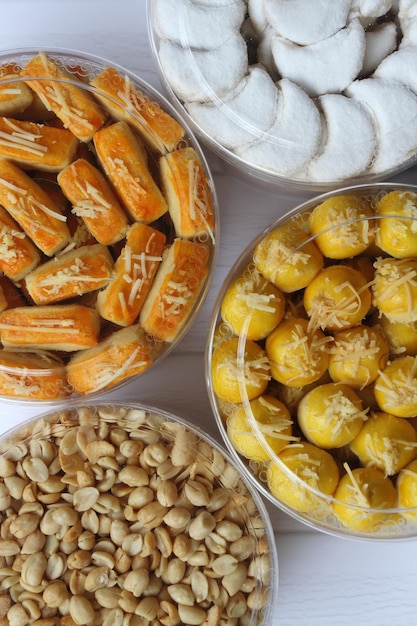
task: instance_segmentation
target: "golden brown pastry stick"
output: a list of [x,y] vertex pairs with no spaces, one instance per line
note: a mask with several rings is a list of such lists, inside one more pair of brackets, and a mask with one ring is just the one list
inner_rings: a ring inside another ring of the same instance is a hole
[[0,203],[18,223],[39,249],[48,256],[52,256],[66,245],[70,238],[70,233],[66,223],[66,216],[61,214],[57,206],[46,192],[29,176],[23,170],[13,163],[5,159],[0,159]]
[[77,139],[70,131],[63,129],[27,121],[22,121],[12,118],[0,117],[0,158],[6,158],[16,162],[23,168],[34,168],[45,171],[58,172],[69,164],[73,159],[79,143]]
[[152,362],[144,332],[139,326],[134,325],[115,332],[97,346],[82,352],[79,352],[72,357],[67,365],[67,379],[75,392],[80,394],[84,394],[105,389],[147,369]]
[[72,298],[104,287],[110,279],[113,268],[113,260],[108,249],[100,244],[93,244],[71,250],[41,265],[26,276],[25,281],[27,290],[30,296],[36,304],[48,304]]
[[34,97],[33,93],[23,81],[16,80],[19,76],[20,67],[13,63],[9,63],[0,67],[0,115],[11,116],[20,114],[32,104]]
[[47,109],[53,111],[67,129],[71,131],[81,141],[87,142],[91,140],[96,130],[100,128],[109,116],[82,85],[84,84],[68,71],[59,66],[43,52],[40,52],[35,56],[22,68],[20,75],[25,78],[28,85],[39,97]]
[[[153,150],[162,154],[174,150],[184,136],[184,130],[180,124],[157,104],[151,100],[135,87],[128,75],[123,76],[115,69],[110,67],[105,69],[89,82],[99,90],[95,95],[116,119],[128,122],[136,129],[146,144]],[[108,98],[101,94],[106,94],[111,97]]]
[[19,281],[39,263],[41,256],[38,250],[5,209],[0,206],[0,270],[7,276],[15,281]]
[[69,352],[77,350],[83,350],[97,345],[99,339],[100,325],[100,319],[96,310],[91,308],[75,304],[62,305],[40,306],[30,306],[18,307],[5,310],[0,316],[0,338],[2,343],[6,348],[15,347],[34,349],[65,351]]
[[209,256],[209,246],[185,240],[176,239],[166,252],[150,291],[141,310],[140,321],[142,327],[156,339],[161,341],[170,342],[174,341],[187,319],[198,297],[208,273],[207,263]]
[[205,173],[199,156],[193,148],[189,147],[183,149],[179,149],[160,158],[160,164],[162,185],[168,202],[168,209],[173,222],[177,236],[184,238],[193,238],[207,235],[213,240],[214,222],[214,212],[212,198]]
[[66,378],[64,365],[62,360],[44,352],[36,353],[8,350],[0,350],[0,396],[7,397],[21,398],[29,400],[57,400],[68,396],[70,391]]
[[97,309],[103,318],[122,326],[127,326],[133,324],[138,316],[148,293],[162,257],[166,241],[165,234],[145,224],[135,223],[131,227],[127,235],[126,243],[115,263],[115,273],[110,283],[104,290],[100,291],[97,297]]
[[109,184],[101,172],[85,159],[77,159],[58,174],[57,180],[63,192],[72,205],[72,212],[83,220],[91,233],[100,244],[111,245],[122,239],[126,234],[129,225],[128,218]]
[[96,132],[94,142],[98,158],[104,170],[114,187],[121,201],[134,220],[149,223],[155,221],[167,211],[167,203],[151,174],[148,167],[146,149],[134,133],[125,122],[117,122]]

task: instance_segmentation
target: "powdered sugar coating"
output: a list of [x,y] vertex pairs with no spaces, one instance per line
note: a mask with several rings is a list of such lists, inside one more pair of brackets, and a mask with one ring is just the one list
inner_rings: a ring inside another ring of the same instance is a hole
[[376,131],[371,115],[361,103],[357,101],[340,94],[325,94],[318,99],[323,115],[323,120],[326,130],[326,139],[320,151],[310,163],[308,167],[308,172],[312,179],[320,181],[331,180],[341,180],[355,176],[367,169],[371,162],[377,144]]
[[365,51],[365,31],[358,20],[353,20],[345,27],[332,36],[310,45],[301,46],[276,35],[272,40],[272,52],[275,64],[280,74],[297,83],[311,96],[317,96],[327,93],[337,93],[342,91],[355,79],[362,67]]
[[[324,188],[336,181],[379,178],[406,168],[417,156],[417,147],[407,137],[415,133],[414,96],[417,92],[416,52],[417,48],[417,3],[413,0],[252,0],[180,0],[179,4],[171,0],[156,0],[156,4],[170,4],[172,8],[193,5],[192,36],[185,45],[182,56],[163,35],[159,43],[159,59],[167,82],[207,141],[221,156],[238,157],[238,167],[248,167],[248,171],[266,180],[276,176],[278,184],[287,180]],[[291,83],[293,96],[297,87],[314,104],[308,110],[321,110],[322,118],[318,125],[315,115],[302,117],[303,107],[280,122],[279,117],[284,109],[280,91]],[[358,90],[356,85],[373,77],[398,82],[400,99],[395,105],[390,89],[382,91],[388,98],[372,105],[361,91],[368,91],[367,82]],[[242,97],[254,67],[262,67],[276,85],[279,103],[275,118],[271,124],[270,113],[276,106],[276,92],[264,80],[265,91],[259,88],[257,98],[253,88],[251,98]],[[205,23],[197,17],[215,10],[225,16],[217,32],[210,37],[210,25],[216,22],[213,14]],[[227,30],[230,36],[224,44],[215,45]],[[212,45],[214,54],[206,56],[204,47]],[[407,124],[407,128],[399,127],[398,119]],[[314,137],[321,128],[318,142]]]

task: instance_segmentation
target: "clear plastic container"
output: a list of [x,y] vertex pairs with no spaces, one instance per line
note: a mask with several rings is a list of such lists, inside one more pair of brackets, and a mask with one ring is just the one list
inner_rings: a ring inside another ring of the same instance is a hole
[[206,381],[213,412],[222,437],[242,471],[272,503],[309,527],[350,539],[383,540],[415,538],[417,531],[416,469],[417,445],[417,293],[415,280],[417,265],[417,186],[381,183],[349,187],[315,197],[276,221],[250,244],[231,270],[216,301],[209,332],[206,356]]
[[[417,154],[413,140],[417,123],[417,101],[415,82],[407,72],[412,57],[413,41],[408,41],[408,23],[405,13],[399,16],[394,5],[383,15],[360,16],[361,6],[349,8],[349,3],[341,2],[336,13],[332,3],[324,3],[310,14],[299,2],[278,6],[272,2],[219,2],[173,3],[168,0],[148,0],[148,30],[153,53],[161,82],[176,110],[186,115],[190,125],[203,142],[219,156],[232,172],[263,186],[320,192],[339,187],[388,179],[416,163]],[[308,43],[297,38],[317,26],[318,19],[322,23],[315,33],[308,33]],[[369,10],[378,12],[382,7],[381,3]]]
[[[23,559],[22,571],[13,578],[4,570],[5,591],[17,605],[29,587],[33,592],[33,571],[40,578],[35,591],[51,598],[48,617],[70,614],[73,618],[83,609],[90,624],[101,624],[118,616],[136,614],[151,620],[169,616],[185,623],[223,615],[241,620],[252,626],[271,623],[278,590],[278,560],[273,531],[264,503],[257,492],[240,473],[233,459],[210,437],[183,419],[153,407],[136,404],[91,404],[77,401],[29,420],[3,435],[0,440],[1,492],[3,507],[10,515],[2,520],[13,546],[29,545],[28,532],[17,523],[25,514],[27,527],[33,522],[46,541],[35,554],[26,549],[24,555],[10,554],[7,560]],[[45,554],[48,549],[57,568],[52,571]],[[59,587],[61,602],[51,602]],[[24,496],[16,491],[17,482]],[[85,598],[78,604],[75,598]]]
[[[22,49],[3,52],[0,58],[0,84],[3,121],[1,156],[15,165],[11,173],[2,173],[1,202],[7,211],[0,216],[4,238],[2,246],[19,255],[21,243],[31,240],[28,263],[18,271],[3,253],[0,315],[5,316],[14,307],[30,307],[29,315],[43,315],[43,307],[54,307],[46,316],[59,317],[62,305],[87,307],[89,320],[68,319],[79,312],[63,313],[59,322],[45,320],[55,328],[76,325],[76,336],[57,337],[13,335],[13,325],[26,329],[39,323],[22,317],[0,321],[0,396],[21,402],[56,402],[70,397],[102,394],[148,371],[176,346],[192,324],[208,291],[217,256],[218,206],[213,180],[203,153],[189,125],[162,95],[141,79],[111,61],[77,51]],[[33,229],[43,215],[59,222],[52,227],[67,229],[54,247],[41,246],[51,233],[48,223],[38,238]],[[26,207],[30,218],[21,223],[13,206],[13,192],[37,200],[37,208]],[[42,131],[62,134],[44,148]],[[64,146],[55,161],[48,159],[54,142]],[[88,328],[86,341],[79,336]]]

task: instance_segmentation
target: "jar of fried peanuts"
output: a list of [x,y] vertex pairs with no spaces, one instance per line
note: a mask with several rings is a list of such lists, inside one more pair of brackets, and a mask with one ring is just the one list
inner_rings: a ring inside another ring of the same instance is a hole
[[240,474],[235,463],[216,442],[183,419],[153,408],[134,404],[75,404],[70,407],[59,408],[23,424],[5,434],[0,441],[0,506],[1,510],[0,569],[0,612],[9,624],[28,624],[36,620],[52,625],[118,625],[141,626],[160,623],[164,626],[238,624],[252,626],[271,623],[271,606],[278,590],[278,565],[273,533],[265,506],[257,493]]

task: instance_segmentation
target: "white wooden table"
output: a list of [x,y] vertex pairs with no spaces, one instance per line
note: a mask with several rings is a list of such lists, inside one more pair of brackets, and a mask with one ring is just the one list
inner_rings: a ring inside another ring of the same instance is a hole
[[[398,542],[393,544],[350,541],[315,532],[284,514],[269,507],[276,535],[280,574],[280,587],[273,624],[286,626],[417,626],[417,541]],[[221,214],[221,243],[217,266],[208,296],[195,323],[181,343],[159,366],[141,379],[105,397],[111,399],[135,400],[177,413],[200,425],[219,438],[205,389],[203,356],[209,320],[217,293],[230,267],[246,245],[265,227],[277,217],[310,196],[306,193],[273,192],[242,180],[226,171],[225,165],[216,157],[206,151],[216,184]],[[145,0],[0,0],[0,49],[4,50],[22,47],[51,47],[70,48],[92,53],[113,60],[133,72],[161,91],[147,36]],[[11,426],[40,412],[37,408],[20,408],[0,401],[0,429],[5,430]],[[398,181],[417,183],[417,168],[396,177]]]

